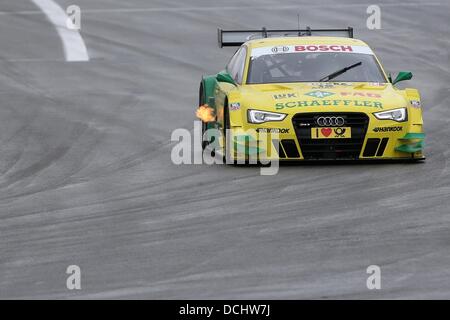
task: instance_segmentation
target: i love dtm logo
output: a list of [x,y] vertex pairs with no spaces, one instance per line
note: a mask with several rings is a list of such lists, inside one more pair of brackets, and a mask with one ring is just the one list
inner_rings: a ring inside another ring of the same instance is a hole
[[345,128],[322,128],[321,131],[322,135],[326,137],[329,137],[334,131],[335,137],[344,137],[346,130]]

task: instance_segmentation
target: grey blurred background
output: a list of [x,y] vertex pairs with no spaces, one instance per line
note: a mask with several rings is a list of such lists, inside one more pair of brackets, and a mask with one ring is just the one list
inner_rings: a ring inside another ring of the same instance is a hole
[[[54,26],[31,0],[1,1],[0,11],[0,298],[65,298],[211,299],[234,298],[265,299],[323,299],[450,298],[450,171],[449,166],[450,62],[449,1],[314,1],[214,1],[76,0],[82,10],[81,33],[90,57],[90,62],[66,62],[62,44]],[[301,26],[324,27],[355,27],[355,36],[369,43],[389,72],[412,71],[415,77],[405,85],[421,90],[427,136],[427,161],[422,164],[299,165],[282,167],[277,176],[260,176],[258,168],[196,165],[175,166],[170,159],[172,131],[177,128],[193,129],[200,77],[223,69],[234,50],[217,48],[216,28],[297,28],[297,13],[301,13]],[[68,291],[66,287],[66,267],[73,264],[81,266],[81,290]],[[381,266],[382,290],[366,289],[366,268],[373,264]],[[382,30],[367,30],[367,7],[371,4],[380,5]],[[63,9],[74,3],[64,0],[56,0]]]

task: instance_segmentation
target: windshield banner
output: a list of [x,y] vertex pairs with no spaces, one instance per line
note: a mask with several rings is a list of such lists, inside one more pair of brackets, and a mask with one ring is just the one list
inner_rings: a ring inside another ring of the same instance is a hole
[[282,46],[262,47],[253,49],[251,55],[253,57],[257,57],[265,55],[277,54],[294,53],[304,53],[325,52],[333,53],[337,52],[348,53],[353,53],[373,55],[372,51],[368,46],[364,46],[340,45],[309,44],[305,45],[288,45]]

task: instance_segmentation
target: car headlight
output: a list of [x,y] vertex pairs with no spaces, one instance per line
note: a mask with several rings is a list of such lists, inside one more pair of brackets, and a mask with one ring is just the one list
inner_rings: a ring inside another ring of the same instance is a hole
[[395,109],[386,111],[378,112],[374,113],[374,115],[377,119],[382,120],[392,120],[398,122],[403,122],[407,120],[407,112],[406,108],[398,108],[400,109]]
[[254,110],[248,110],[248,122],[258,124],[273,121],[280,121],[284,120],[287,115],[288,114],[270,112],[266,111]]

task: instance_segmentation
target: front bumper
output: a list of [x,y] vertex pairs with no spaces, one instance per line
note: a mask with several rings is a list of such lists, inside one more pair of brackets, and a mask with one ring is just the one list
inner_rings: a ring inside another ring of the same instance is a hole
[[[392,121],[378,120],[366,113],[346,112],[338,115],[346,117],[346,125],[352,128],[352,139],[311,139],[311,128],[315,126],[315,117],[328,115],[324,113],[305,113],[297,114],[280,124],[268,123],[259,126],[249,125],[245,128],[238,127],[232,128],[230,136],[233,142],[232,158],[236,160],[246,159],[254,157],[267,160],[296,161],[306,160],[310,161],[323,160],[424,160],[423,148],[425,135],[422,131],[422,126],[406,122],[400,123]],[[333,115],[339,114],[334,111]]]

